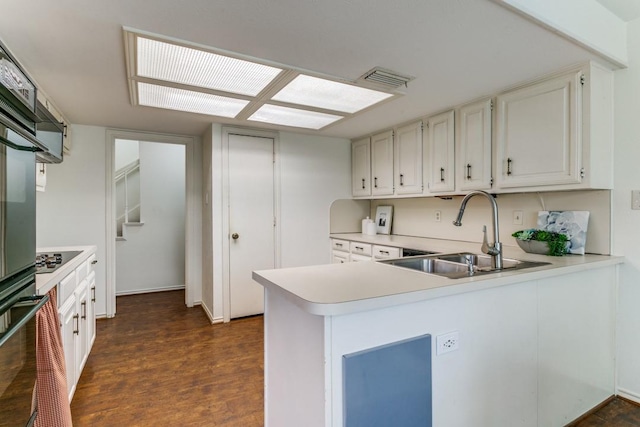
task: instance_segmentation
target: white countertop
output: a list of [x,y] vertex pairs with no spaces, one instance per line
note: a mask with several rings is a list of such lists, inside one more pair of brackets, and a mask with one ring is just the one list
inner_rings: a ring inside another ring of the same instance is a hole
[[[624,261],[624,257],[596,255],[569,255],[561,257],[528,254],[516,247],[504,246],[504,257],[522,260],[549,262],[549,265],[519,270],[515,270],[458,279],[451,279],[377,262],[359,262],[257,271],[253,272],[253,278],[267,289],[280,293],[291,302],[309,313],[319,315],[339,315],[375,309],[502,286],[619,264]],[[407,238],[420,240],[408,243],[404,236],[366,236],[358,233],[331,235],[332,237],[390,246],[407,247],[445,253],[466,251],[480,253],[480,244],[438,239]]]
[[58,269],[51,273],[36,274],[36,292],[40,295],[44,295],[69,274],[75,270],[86,258],[97,251],[97,246],[68,246],[66,247],[56,247],[38,248],[37,253],[46,252],[81,251],[81,253],[63,265]]

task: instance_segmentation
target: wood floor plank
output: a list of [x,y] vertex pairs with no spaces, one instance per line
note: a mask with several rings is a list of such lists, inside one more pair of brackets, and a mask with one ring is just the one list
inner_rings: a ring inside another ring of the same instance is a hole
[[263,324],[261,316],[236,320],[228,324],[211,325],[200,308],[185,308],[183,290],[151,294],[117,297],[118,312],[115,318],[98,320],[96,341],[84,370],[72,403],[74,426],[218,426],[263,426]]

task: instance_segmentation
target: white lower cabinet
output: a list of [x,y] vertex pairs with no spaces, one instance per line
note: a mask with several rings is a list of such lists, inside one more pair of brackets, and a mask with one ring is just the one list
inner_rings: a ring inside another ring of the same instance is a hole
[[95,272],[91,263],[95,260],[95,255],[91,255],[90,259],[83,261],[77,269],[68,275],[58,283],[58,290],[60,301],[58,313],[61,325],[61,331],[65,361],[69,401],[73,398],[79,378],[86,363],[95,338]]
[[331,263],[338,263],[355,262],[397,258],[401,257],[402,252],[402,248],[380,245],[373,245],[368,243],[364,243],[356,241],[351,241],[340,239],[331,239]]

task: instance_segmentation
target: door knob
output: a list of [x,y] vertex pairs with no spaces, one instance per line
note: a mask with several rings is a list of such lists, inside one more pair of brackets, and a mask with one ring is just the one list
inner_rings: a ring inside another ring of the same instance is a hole
[[237,240],[239,238],[239,234],[238,233],[234,233],[231,235],[232,239]]

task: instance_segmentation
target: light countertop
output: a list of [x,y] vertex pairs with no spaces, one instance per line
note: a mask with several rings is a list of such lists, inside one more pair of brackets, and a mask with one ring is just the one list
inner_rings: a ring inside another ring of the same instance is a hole
[[37,248],[38,253],[44,252],[48,253],[52,252],[75,251],[82,251],[82,252],[55,271],[51,273],[36,274],[36,290],[39,295],[44,295],[69,274],[75,270],[78,266],[92,254],[97,251],[97,246],[68,246],[66,247],[57,247]]
[[[538,261],[551,263],[543,266],[456,279],[451,279],[373,261],[323,265],[259,271],[253,272],[253,278],[268,290],[278,292],[291,302],[311,314],[328,316],[345,314],[387,307],[441,297],[552,277],[575,272],[616,265],[624,262],[624,257],[597,255],[569,255],[561,257],[528,254],[516,247],[504,246],[504,257],[528,261]],[[406,247],[444,253],[465,251],[480,253],[480,244],[438,239],[408,238],[412,240],[409,245],[403,236],[366,236],[358,233],[353,235],[345,234],[331,235],[331,237],[389,246]]]

